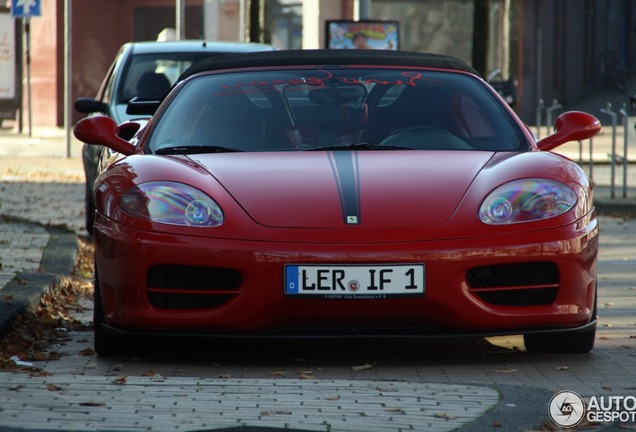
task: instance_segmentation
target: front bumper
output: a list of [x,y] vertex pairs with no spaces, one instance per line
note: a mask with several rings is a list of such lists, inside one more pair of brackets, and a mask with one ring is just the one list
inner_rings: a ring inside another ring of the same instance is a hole
[[[379,336],[462,335],[489,335],[585,329],[595,323],[594,310],[598,240],[597,220],[526,234],[483,237],[459,240],[354,244],[340,244],[249,241],[152,233],[129,228],[102,217],[95,227],[96,263],[106,324],[119,331],[240,336],[334,336],[369,335]],[[424,296],[364,299],[352,298],[303,298],[286,296],[284,292],[284,266],[288,264],[345,264],[424,263],[426,270]],[[504,278],[498,286],[475,287],[469,275],[478,270],[504,269],[512,274],[522,267],[536,273],[542,266],[556,268],[556,281],[545,281],[529,275],[525,284],[523,277]],[[220,270],[223,275],[215,282],[210,282],[210,274],[217,278]]]

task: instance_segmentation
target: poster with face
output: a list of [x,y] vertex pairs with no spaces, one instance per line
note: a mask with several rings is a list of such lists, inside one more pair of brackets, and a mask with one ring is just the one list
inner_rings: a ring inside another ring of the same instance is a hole
[[392,50],[399,50],[399,26],[397,21],[366,21],[330,20],[326,22],[326,47],[330,49],[369,49]]

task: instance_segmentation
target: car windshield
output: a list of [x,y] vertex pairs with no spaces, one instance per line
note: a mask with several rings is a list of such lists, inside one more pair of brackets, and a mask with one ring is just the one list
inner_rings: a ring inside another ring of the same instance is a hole
[[234,151],[376,150],[452,150],[523,151],[530,147],[521,131],[501,102],[487,89],[482,81],[463,73],[406,68],[330,67],[304,67],[257,71],[210,73],[192,77],[180,90],[158,120],[146,151],[165,154]]
[[210,56],[210,53],[184,52],[137,54],[132,57],[124,73],[123,82],[118,99],[119,103],[126,103],[131,99],[136,96],[142,99],[162,99],[180,75],[195,61]]

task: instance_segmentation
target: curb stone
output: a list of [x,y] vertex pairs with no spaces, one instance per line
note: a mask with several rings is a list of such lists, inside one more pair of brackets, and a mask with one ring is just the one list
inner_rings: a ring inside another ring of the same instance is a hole
[[[49,234],[47,245],[43,252],[39,269],[35,272],[20,272],[0,290],[0,337],[8,331],[17,316],[37,306],[42,294],[53,285],[60,282],[62,276],[69,274],[75,265],[79,249],[77,241],[77,236],[74,232],[62,227],[50,226],[43,226]],[[27,221],[12,217],[2,216],[2,220],[39,225],[31,221]]]

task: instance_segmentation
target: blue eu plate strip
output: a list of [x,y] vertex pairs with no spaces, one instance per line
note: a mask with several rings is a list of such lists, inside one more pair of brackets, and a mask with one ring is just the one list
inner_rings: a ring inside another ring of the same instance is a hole
[[298,265],[286,265],[285,290],[286,294],[299,294],[298,271]]

